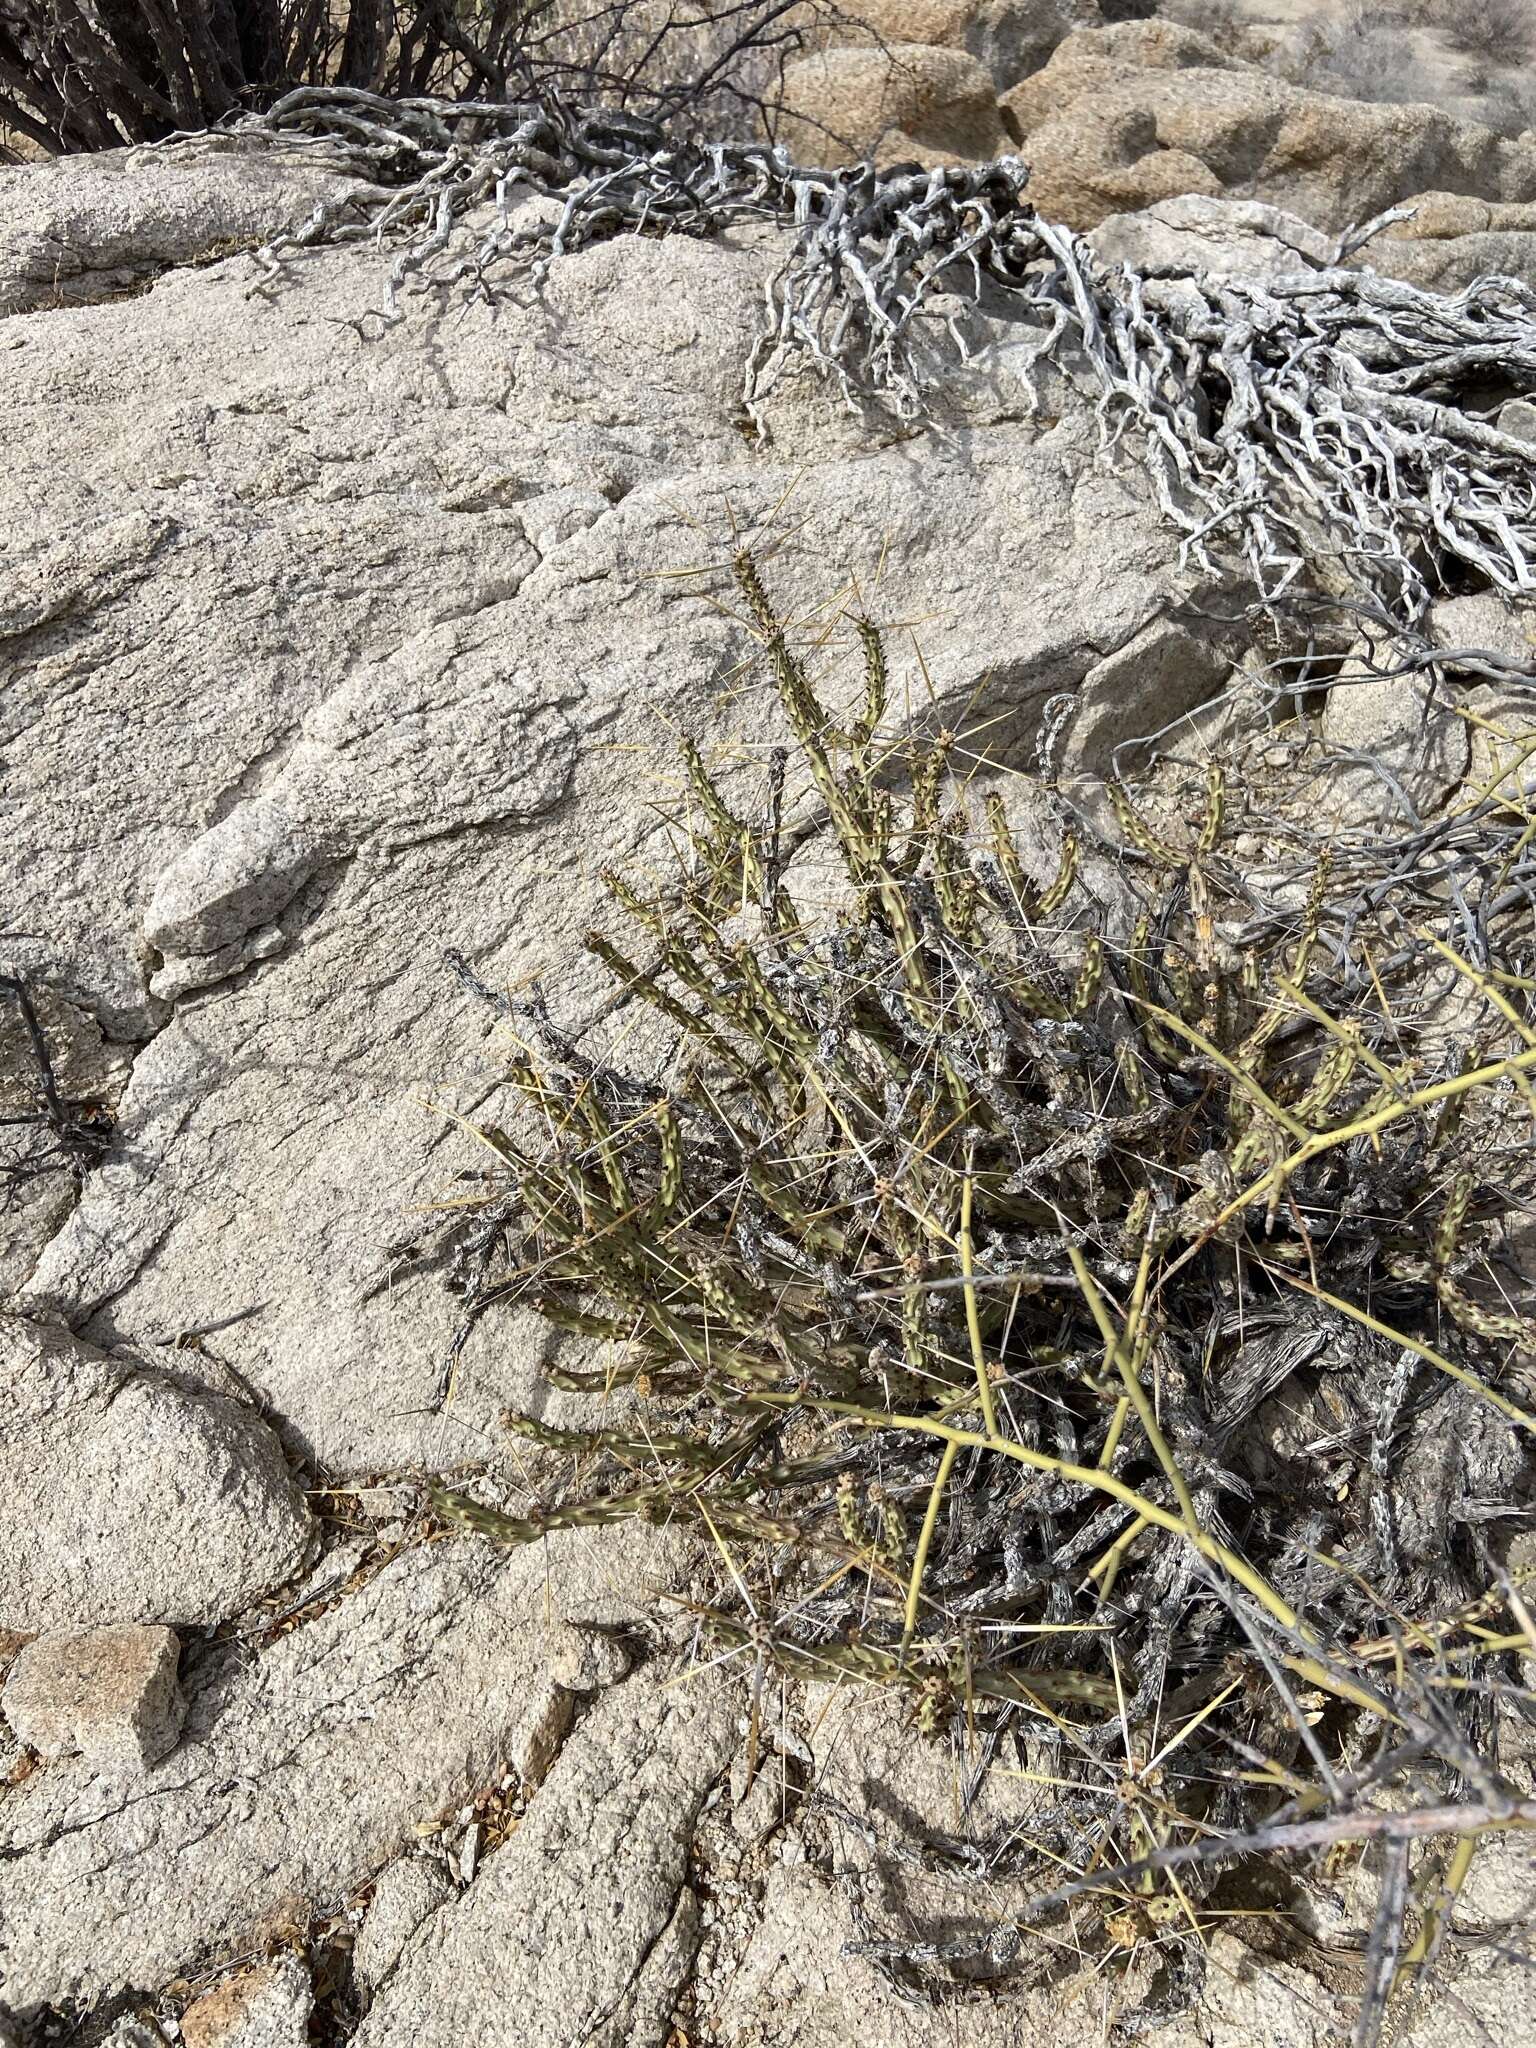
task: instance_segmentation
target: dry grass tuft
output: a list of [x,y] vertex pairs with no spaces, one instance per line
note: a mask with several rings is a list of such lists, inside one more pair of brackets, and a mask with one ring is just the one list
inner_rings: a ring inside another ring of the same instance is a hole
[[1476,6],[1465,5],[1463,0],[1427,0],[1421,11],[1426,23],[1436,28],[1457,51],[1492,65],[1519,67],[1536,62],[1536,14],[1527,0],[1479,0]]

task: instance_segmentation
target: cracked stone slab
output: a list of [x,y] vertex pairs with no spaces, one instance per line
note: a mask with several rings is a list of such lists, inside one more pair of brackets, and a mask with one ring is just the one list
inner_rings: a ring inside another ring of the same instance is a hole
[[1338,241],[1298,217],[1257,200],[1236,200],[1191,192],[1170,197],[1136,212],[1111,214],[1086,237],[1105,263],[1125,263],[1146,272],[1265,278],[1330,267]]
[[[547,1670],[543,1620],[549,1610],[616,1619],[632,1613],[651,1576],[676,1573],[670,1543],[626,1529],[604,1544],[561,1541],[507,1554],[465,1541],[408,1550],[336,1605],[267,1643],[252,1635],[215,1649],[186,1681],[187,1717],[180,1744],[129,1793],[104,1785],[82,1759],[64,1757],[13,1790],[0,1811],[0,1939],[6,2004],[23,2015],[43,2003],[100,1995],[124,1984],[163,1984],[190,1966],[240,1954],[295,1917],[335,1908],[413,1840],[417,1827],[462,1804],[545,1719],[553,1686]],[[647,1818],[687,1776],[657,1736],[659,1762],[627,1792],[601,1794],[596,1771],[580,1779],[581,1798],[606,1799],[616,1829],[621,1808]],[[581,1823],[556,1789],[550,1815],[530,1838],[574,1844]],[[625,1780],[643,1745],[621,1720],[601,1766]],[[709,1717],[686,1723],[694,1747],[716,1740]],[[623,1914],[604,1890],[592,1910]],[[560,1777],[559,1761],[533,1812]]]
[[[517,778],[523,748],[497,732],[491,695],[431,723],[403,706],[363,744],[367,696],[387,661],[418,633],[504,603],[637,484],[728,456],[741,442],[731,421],[761,280],[757,254],[678,244],[656,286],[656,248],[636,240],[593,251],[552,280],[542,300],[362,349],[349,322],[377,300],[378,255],[327,251],[271,302],[252,302],[239,264],[174,272],[141,298],[9,320],[0,416],[8,457],[0,485],[0,739],[8,762],[0,829],[16,853],[7,905],[18,969],[80,1002],[115,1036],[145,1038],[167,1020],[144,920],[162,875],[243,802],[268,795],[312,713],[337,691],[349,712],[323,740],[355,766],[343,808],[368,831],[382,802],[390,827],[440,831],[456,743],[478,789]],[[89,159],[2,175],[48,183],[55,169],[127,194],[132,167]],[[634,290],[651,310],[642,328],[614,311]],[[135,219],[168,201],[157,167]]]
[[[1167,608],[1174,584],[1139,490],[1093,471],[1090,422],[1026,439],[1007,426],[973,431],[962,462],[915,465],[902,449],[804,467],[738,461],[633,489],[539,564],[510,598],[416,632],[379,660],[362,662],[310,709],[262,794],[313,837],[350,850],[279,913],[287,944],[254,970],[185,1002],[138,1058],[114,1149],[34,1271],[24,1296],[101,1341],[130,1341],[150,1351],[218,1323],[217,1351],[285,1421],[306,1453],[337,1475],[486,1454],[500,1410],[530,1397],[538,1336],[480,1329],[461,1355],[451,1405],[440,1411],[440,1384],[459,1309],[432,1272],[415,1275],[391,1248],[482,1154],[440,1111],[494,1116],[499,1080],[486,1012],[446,972],[443,951],[455,947],[496,988],[545,977],[561,1023],[580,1030],[617,998],[581,950],[586,929],[613,920],[600,872],[609,863],[664,861],[672,732],[694,730],[755,803],[764,749],[782,735],[769,695],[736,680],[749,641],[735,618],[695,594],[706,538],[770,523],[789,491],[797,530],[774,564],[783,604],[803,611],[830,594],[828,563],[863,565],[876,579],[867,596],[886,616],[923,618],[920,648],[893,640],[893,702],[985,729],[989,748],[1029,752],[1042,705]],[[1150,672],[1144,725],[1155,722],[1159,675]],[[852,660],[831,687],[858,688]]]
[[701,1804],[737,1741],[738,1700],[731,1686],[710,1677],[666,1683],[645,1670],[602,1697],[573,1734],[518,1832],[486,1863],[464,1897],[432,1914],[409,1944],[355,2037],[357,2048],[458,2048],[469,2039],[483,2048],[517,2048],[534,2041],[582,2043],[582,2048],[662,2048],[696,1941],[696,1904],[686,1881],[687,1855]]
[[454,1886],[442,1861],[422,1855],[405,1855],[390,1863],[377,1878],[363,1923],[355,1941],[352,1956],[354,1979],[370,2001],[388,1980],[411,1941],[426,1920],[454,1895]]

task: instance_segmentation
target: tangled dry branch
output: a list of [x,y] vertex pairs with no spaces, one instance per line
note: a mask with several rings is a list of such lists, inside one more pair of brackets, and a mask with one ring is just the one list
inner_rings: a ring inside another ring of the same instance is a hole
[[383,94],[518,97],[548,91],[692,124],[745,115],[755,129],[782,64],[839,15],[832,0],[715,0],[697,6],[674,0],[155,0],[0,0],[0,164],[8,161],[6,129],[53,154],[148,141],[262,107],[301,84]]
[[878,399],[912,418],[935,404],[944,361],[967,360],[998,338],[998,322],[1029,324],[1035,361],[1051,359],[1091,383],[1109,444],[1134,436],[1167,513],[1200,559],[1218,545],[1239,549],[1269,603],[1309,569],[1337,594],[1364,594],[1411,628],[1451,563],[1509,595],[1536,592],[1536,480],[1527,445],[1499,431],[1479,409],[1491,380],[1510,393],[1536,390],[1536,291],[1516,279],[1489,277],[1446,299],[1348,265],[1380,221],[1343,239],[1333,267],[1264,279],[1158,278],[1101,263],[1085,239],[1040,219],[1026,200],[1028,166],[1013,157],[970,168],[810,169],[765,143],[693,143],[633,115],[540,103],[456,103],[304,88],[234,129],[245,144],[323,153],[372,182],[369,192],[325,207],[261,252],[268,289],[299,250],[325,241],[371,238],[396,244],[379,320],[399,321],[408,292],[487,294],[521,274],[536,287],[560,256],[620,233],[715,235],[749,221],[787,229],[791,247],[769,285],[763,330],[745,371],[745,401],[760,425],[773,387],[796,360],[819,364],[852,403]]
[[50,1044],[27,981],[17,974],[0,970],[0,1012],[14,1012],[15,1033],[0,1031],[0,1110],[0,1191],[0,1214],[26,1196],[39,1182],[65,1176],[79,1190],[88,1171],[101,1162],[111,1138],[112,1114],[101,1102],[67,1097],[61,1090]]

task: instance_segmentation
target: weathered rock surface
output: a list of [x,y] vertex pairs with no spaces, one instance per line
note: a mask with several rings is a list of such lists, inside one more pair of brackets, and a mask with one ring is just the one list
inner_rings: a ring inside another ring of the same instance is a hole
[[247,156],[228,149],[207,154],[194,174],[183,162],[151,149],[90,158],[71,158],[0,170],[0,315],[108,299],[133,290],[171,266],[209,260],[270,232],[273,218],[301,217],[322,199],[359,189],[359,182],[327,169],[261,153]]
[[[1260,278],[1331,267],[1338,250],[1338,239],[1288,211],[1259,201],[1188,191],[1136,211],[1109,215],[1087,237],[1105,261],[1125,263],[1147,272]],[[1369,269],[1433,291],[1453,292],[1490,273],[1526,279],[1536,273],[1536,205],[1491,206],[1479,201],[1460,201],[1449,215],[1436,205],[1442,195],[1431,194],[1418,203],[1415,216],[1373,236],[1347,267]],[[1523,438],[1522,422],[1532,409],[1517,399],[1500,410],[1500,425]],[[1525,224],[1488,231],[1472,226],[1453,228],[1444,223],[1491,218]]]
[[964,50],[902,40],[877,47],[836,47],[796,59],[784,67],[783,91],[786,112],[779,131],[783,144],[804,163],[840,163],[871,154],[878,163],[913,160],[928,166],[994,156],[1009,143],[993,80],[981,63]]
[[57,1329],[0,1316],[0,1625],[26,1631],[120,1622],[215,1623],[238,1611],[303,1565],[312,1541],[311,1517],[274,1434],[253,1412],[223,1395],[192,1389],[132,1359],[110,1358]]
[[[844,2048],[851,2042],[879,2044],[879,2048],[931,2048],[936,2036],[933,2010],[904,2001],[866,1960],[847,1957],[844,1946],[862,1939],[845,1891],[805,1865],[781,1865],[770,1870],[761,1903],[759,1924],[712,2020],[723,2048]],[[969,2048],[1056,2048],[1060,1994],[1037,1993],[963,2006],[950,2016]]]
[[[844,2048],[851,2042],[879,2043],[881,2048],[930,2048],[938,2037],[932,2010],[903,2000],[866,1960],[845,1954],[845,1946],[865,1938],[849,1906],[847,1885],[833,1886],[809,1867],[774,1868],[765,1887],[760,1924],[715,2019],[723,2048]],[[1136,2038],[1156,2048],[1250,2048],[1260,2040],[1297,2048],[1328,2048],[1339,2039],[1340,2011],[1316,1983],[1295,1967],[1260,1963],[1229,1933],[1219,1930],[1210,1940],[1207,1986],[1197,2018],[1137,2031]],[[958,2005],[948,2017],[971,2048],[1069,2048],[1083,2039],[1083,2006],[1104,1985],[1085,1974],[1082,1980]]]
[[1404,828],[1433,813],[1463,778],[1468,769],[1468,727],[1450,706],[1414,677],[1373,671],[1381,667],[1363,657],[1347,662],[1330,691],[1322,722],[1324,742],[1341,756],[1351,756],[1330,777],[1330,792],[1341,824],[1388,817]]
[[[1142,69],[1135,52],[1154,43],[1117,27],[1070,36],[1022,96],[1009,96],[1015,119],[1027,124],[1032,199],[1047,216],[1087,230],[1112,213],[1134,211],[1186,192],[1264,201],[1299,214],[1319,229],[1336,233],[1418,195],[1443,193],[1502,203],[1536,200],[1536,146],[1423,105],[1378,105],[1336,99],[1245,67],[1176,64],[1173,55],[1193,49],[1180,35],[1159,46],[1174,68]],[[1113,75],[1119,61],[1138,67]]]
[[1448,657],[1463,656],[1473,660],[1480,652],[1525,671],[1536,670],[1536,623],[1529,614],[1508,608],[1490,591],[1441,600],[1431,608],[1430,633],[1434,644],[1446,650]]
[[184,2048],[306,2048],[313,1997],[308,1972],[296,1956],[288,1955],[247,1970],[197,1999],[182,2016],[181,2026]]
[[107,1775],[133,1778],[174,1748],[182,1727],[185,1706],[176,1680],[180,1646],[174,1632],[162,1627],[121,1626],[45,1634],[26,1645],[13,1661],[0,1697],[0,1709],[19,1740],[48,1760],[76,1753]]
[[1148,2048],[1249,2048],[1256,2040],[1286,2044],[1286,2048],[1332,2048],[1346,2033],[1353,2015],[1349,1999],[1336,1997],[1294,1963],[1262,1961],[1228,1930],[1219,1930],[1212,1935],[1208,1948],[1207,1987],[1199,2013],[1141,2034]]
[[1528,805],[1536,788],[1536,694],[1507,685],[1481,684],[1462,693],[1459,706],[1466,718],[1469,755],[1467,782],[1469,795],[1485,793]]
[[1242,70],[1248,67],[1210,36],[1176,22],[1148,19],[1119,22],[1060,38],[1046,64],[1029,75],[1020,74],[1019,81],[1001,96],[1004,110],[1019,137],[1026,143],[1045,122],[1080,100],[1086,100],[1108,88],[1146,79],[1149,74],[1190,70]]
[[407,1947],[425,1921],[453,1895],[454,1886],[441,1860],[420,1855],[404,1855],[388,1865],[377,1879],[361,1929],[355,1941],[352,1959],[354,1976],[366,1998],[371,2001],[395,1969]]
[[[312,1904],[341,1902],[411,1841],[413,1829],[471,1794],[549,1708],[542,1625],[547,1608],[585,1615],[633,1611],[610,1587],[604,1550],[555,1540],[543,1551],[494,1554],[475,1544],[411,1549],[339,1602],[268,1642],[255,1635],[229,1645],[188,1684],[188,1713],[180,1745],[129,1794],[103,1783],[84,1759],[65,1757],[13,1790],[0,1813],[0,1946],[5,1958],[4,2001],[14,2009],[170,1978],[190,1962],[238,1952]],[[625,1579],[638,1598],[648,1578],[630,1535]]]
[[1211,276],[1261,278],[1330,266],[1337,240],[1280,208],[1254,200],[1238,200],[1191,192],[1171,197],[1139,211],[1108,216],[1087,237],[1105,262],[1123,263],[1149,273],[1186,275],[1199,271]]
[[1515,2043],[1529,2028],[1528,1989],[1519,1973],[1503,1967],[1498,1945],[1480,1953],[1476,1950],[1466,1972],[1451,1991],[1422,2014],[1413,2015],[1394,2048],[1485,2048],[1488,2042]]
[[[1168,617],[1150,623],[1130,641],[1090,669],[1080,687],[1078,705],[1062,755],[1063,767],[1097,773],[1123,775],[1134,761],[1134,743],[1163,733],[1220,691],[1237,652],[1236,645],[1216,628],[1200,641]],[[1156,728],[1146,724],[1148,707],[1155,707]]]
[[1101,19],[1097,0],[855,0],[853,5],[839,11],[842,18],[820,30],[829,46],[857,46],[875,39],[888,43],[919,44],[965,50],[981,62],[1000,91],[1040,69],[1060,41],[1073,30],[1097,24]]
[[1413,218],[1394,225],[1370,246],[1369,260],[1382,271],[1433,291],[1452,293],[1489,274],[1509,276],[1529,282],[1536,273],[1536,202],[1501,202],[1431,191],[1416,200]]
[[571,1739],[522,1828],[487,1862],[464,1897],[434,1913],[411,1942],[355,2038],[359,2048],[454,2048],[470,2038],[489,2048],[521,2048],[525,2042],[575,2039],[597,2048],[662,2048],[693,1949],[696,1905],[685,1879],[691,1832],[706,1792],[729,1760],[739,1708],[732,1690],[709,1678],[665,1687],[642,1674],[602,1698]]

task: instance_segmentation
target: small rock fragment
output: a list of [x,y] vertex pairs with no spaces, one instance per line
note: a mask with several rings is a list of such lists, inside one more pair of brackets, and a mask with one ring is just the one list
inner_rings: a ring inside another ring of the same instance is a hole
[[562,1685],[552,1683],[546,1687],[546,1694],[507,1747],[505,1755],[526,1788],[534,1788],[543,1782],[559,1752],[572,1723],[574,1704],[574,1694]]
[[0,1703],[16,1737],[47,1759],[78,1753],[114,1774],[139,1774],[173,1749],[180,1735],[185,1706],[177,1682],[179,1640],[168,1627],[127,1625],[45,1634],[21,1649],[12,1666]]
[[622,1638],[611,1631],[561,1622],[550,1629],[549,1671],[556,1684],[575,1693],[597,1692],[624,1679],[633,1667],[634,1657]]
[[232,947],[271,923],[314,872],[320,856],[313,839],[278,802],[259,798],[246,801],[188,845],[160,876],[145,917],[145,937],[163,953],[208,955]]
[[181,2024],[184,2048],[306,2048],[313,1997],[308,1972],[296,1956],[287,1955],[241,1973],[195,2001],[184,2013]]
[[222,981],[282,951],[286,938],[279,924],[271,923],[211,952],[172,956],[150,977],[150,995],[170,1003],[193,991]]
[[377,1526],[408,1520],[418,1503],[419,1489],[406,1483],[366,1485],[352,1489],[352,1499],[357,1510]]

